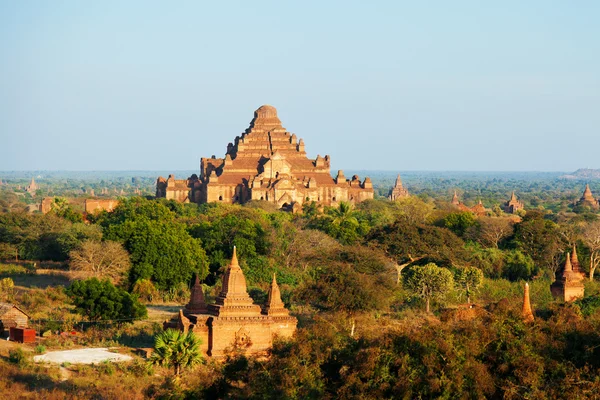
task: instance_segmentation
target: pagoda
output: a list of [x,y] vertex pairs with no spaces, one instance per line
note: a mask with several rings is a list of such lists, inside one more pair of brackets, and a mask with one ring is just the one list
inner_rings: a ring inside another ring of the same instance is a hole
[[600,204],[598,200],[594,198],[594,197],[588,184],[587,183],[583,194],[579,201],[578,200],[577,205],[582,206],[586,206],[596,210],[600,208]]
[[394,187],[391,189],[388,195],[388,199],[392,201],[397,200],[403,198],[409,197],[409,193],[407,189],[404,188],[401,179],[400,175],[398,174]]
[[[584,274],[580,271],[579,262],[578,262],[576,253],[574,251],[573,255],[567,253],[565,264],[561,270],[557,271],[556,280],[551,286],[551,291],[554,297],[556,297],[566,302],[570,302],[584,297],[584,286],[583,281],[585,278]],[[576,270],[573,265],[574,261],[577,264]]]
[[256,110],[248,128],[232,142],[228,144],[224,158],[201,158],[199,175],[194,174],[186,180],[177,179],[171,174],[168,178],[158,177],[157,182],[156,196],[183,202],[205,203],[210,202],[235,203],[245,203],[252,200],[261,200],[275,203],[278,207],[293,211],[301,209],[302,204],[306,202],[316,202],[326,205],[335,205],[342,201],[356,203],[373,198],[374,194],[372,182],[367,176],[362,182],[356,174],[347,180],[342,170],[338,171],[334,179],[330,174],[330,157],[317,155],[316,159],[308,159],[304,141],[286,130],[282,125],[275,108],[269,105],[263,105]]
[[216,299],[214,304],[207,304],[197,276],[191,291],[190,301],[178,315],[163,324],[164,329],[178,329],[184,332],[191,331],[202,339],[202,349],[207,356],[216,357],[223,357],[228,350],[237,350],[249,354],[265,354],[272,345],[273,336],[291,337],[296,329],[297,319],[290,315],[281,299],[280,290],[274,275],[269,292],[267,304],[262,308],[254,303],[248,293],[245,277],[238,261],[235,246],[232,258],[222,280],[222,287]]
[[517,198],[514,192],[513,190],[511,197],[508,201],[504,203],[503,208],[504,213],[514,214],[518,211],[524,209],[524,204],[520,201]]

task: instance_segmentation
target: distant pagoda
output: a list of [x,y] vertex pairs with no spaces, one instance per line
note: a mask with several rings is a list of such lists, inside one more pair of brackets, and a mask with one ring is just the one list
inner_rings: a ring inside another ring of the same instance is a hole
[[409,193],[407,189],[403,187],[402,181],[400,175],[398,173],[395,183],[394,187],[391,189],[388,195],[388,199],[392,201],[393,201],[404,198],[409,197]]
[[514,191],[513,191],[511,195],[511,197],[503,206],[503,210],[505,213],[514,214],[518,211],[524,209],[524,204],[520,201],[517,198]]
[[588,184],[587,183],[583,194],[579,201],[578,200],[577,205],[582,206],[586,206],[591,208],[597,211],[600,207],[600,202],[596,199],[594,197]]

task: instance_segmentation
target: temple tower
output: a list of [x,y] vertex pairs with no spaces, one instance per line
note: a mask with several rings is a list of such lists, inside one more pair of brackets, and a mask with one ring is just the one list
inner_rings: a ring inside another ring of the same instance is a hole
[[571,254],[567,252],[565,264],[562,270],[558,270],[556,281],[551,286],[551,291],[554,296],[566,302],[570,302],[583,297],[584,295],[584,288],[583,281],[585,277],[581,272],[574,271],[573,267]]
[[273,279],[268,295],[268,299],[264,309],[263,314],[271,316],[289,316],[289,311],[285,307],[284,303],[281,299],[281,295],[280,290],[277,283],[275,274],[273,274]]
[[246,281],[242,270],[237,259],[236,249],[234,245],[232,259],[230,264],[223,277],[222,289],[216,300],[215,304],[208,305],[208,309],[211,314],[221,317],[233,316],[240,317],[250,317],[260,315],[261,311],[260,306],[254,304],[247,291]]
[[191,294],[189,303],[185,306],[186,314],[202,314],[207,312],[208,310],[205,300],[204,294],[200,283],[197,275],[196,275],[194,284],[191,289]]
[[391,189],[388,195],[388,199],[392,201],[397,200],[403,198],[409,197],[409,195],[408,190],[403,187],[402,181],[399,173],[395,182],[395,186]]

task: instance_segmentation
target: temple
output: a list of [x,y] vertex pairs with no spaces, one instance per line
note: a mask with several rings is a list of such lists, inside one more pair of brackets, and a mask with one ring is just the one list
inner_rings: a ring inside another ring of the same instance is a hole
[[333,179],[330,173],[330,158],[318,156],[314,159],[309,159],[306,154],[304,141],[289,132],[283,127],[274,107],[264,104],[254,112],[254,117],[248,129],[229,144],[224,158],[201,158],[199,176],[195,174],[184,180],[179,180],[170,174],[168,178],[158,177],[157,182],[156,196],[183,202],[207,203],[208,202],[243,203],[253,200],[263,200],[276,203],[278,207],[291,210],[298,210],[304,202],[316,202],[326,205],[335,205],[342,201],[354,203],[373,198],[374,192],[371,180],[367,177],[361,182],[358,176],[354,175],[351,179],[346,179],[341,169]]
[[39,187],[36,183],[33,177],[32,178],[30,183],[26,188],[26,192],[30,193],[33,197],[36,193],[36,192],[39,188]]
[[400,175],[398,175],[394,186],[390,191],[388,195],[388,199],[392,201],[397,200],[403,198],[409,197],[409,193],[407,189],[404,188],[401,179]]
[[570,302],[584,297],[584,286],[583,281],[585,277],[581,270],[575,250],[572,254],[567,253],[565,264],[563,268],[556,272],[556,281],[551,286],[551,291],[554,297],[556,297],[566,302]]
[[514,192],[515,191],[513,191],[510,199],[506,202],[504,204],[502,208],[505,213],[514,214],[518,211],[524,209],[524,204],[520,201],[517,198]]
[[590,189],[589,184],[586,184],[586,186],[583,194],[581,198],[577,203],[577,205],[590,207],[591,208],[597,211],[600,207],[600,201],[594,198],[594,197]]
[[237,350],[249,354],[265,354],[272,345],[273,336],[291,337],[296,329],[297,319],[290,315],[281,299],[279,288],[274,275],[269,292],[267,302],[264,307],[254,304],[247,291],[246,280],[237,258],[235,246],[232,259],[223,277],[222,288],[214,304],[206,304],[202,288],[197,277],[192,288],[190,301],[178,315],[170,321],[165,321],[164,329],[178,329],[184,332],[191,331],[202,339],[202,347],[205,354],[211,357],[223,357],[228,350]]
[[458,208],[458,210],[463,211],[471,212],[477,216],[484,216],[488,214],[489,210],[483,205],[480,199],[475,206],[471,207],[467,206],[461,202],[456,191],[454,193],[451,203],[454,207]]

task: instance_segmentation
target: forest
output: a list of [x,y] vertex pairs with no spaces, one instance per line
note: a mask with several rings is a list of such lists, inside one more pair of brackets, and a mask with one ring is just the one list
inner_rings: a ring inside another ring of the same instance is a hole
[[[305,204],[301,214],[286,213],[265,202],[251,202],[244,205],[186,204],[151,198],[152,177],[76,181],[58,176],[39,179],[41,194],[20,193],[16,185],[27,186],[28,178],[14,176],[3,179],[0,194],[0,301],[10,301],[27,310],[40,332],[77,331],[77,338],[49,337],[43,345],[48,349],[97,344],[130,347],[151,347],[162,326],[151,317],[159,307],[183,305],[189,300],[191,283],[198,275],[208,301],[216,297],[235,245],[254,303],[263,304],[274,273],[279,283],[283,301],[300,323],[293,339],[277,339],[268,357],[251,357],[233,349],[224,362],[198,358],[174,380],[168,368],[139,361],[115,366],[67,367],[72,378],[62,382],[59,369],[45,368],[31,362],[29,352],[19,355],[0,348],[1,393],[17,392],[49,398],[122,398],[124,392],[131,398],[271,398],[275,399],[394,398],[593,398],[600,393],[600,287],[596,270],[600,260],[600,221],[597,210],[576,204],[586,182],[549,173],[408,173],[401,175],[412,196],[392,202],[385,198],[396,174],[373,174],[377,199],[333,207]],[[585,297],[570,304],[551,297],[550,286],[573,250],[578,255],[585,277]],[[84,216],[78,198],[86,198],[85,188],[128,188],[115,211]],[[481,200],[490,212],[479,216],[449,204],[455,190],[467,206]],[[24,207],[51,193],[55,196],[51,213],[27,213]],[[521,312],[524,282],[529,282],[535,321],[524,321]],[[507,215],[500,207],[513,190],[525,204],[525,211]],[[590,181],[592,192],[600,194],[600,182]],[[108,302],[102,307],[91,306],[101,298]],[[142,190],[143,195],[133,195],[133,188]],[[109,375],[120,379],[99,379]]]

